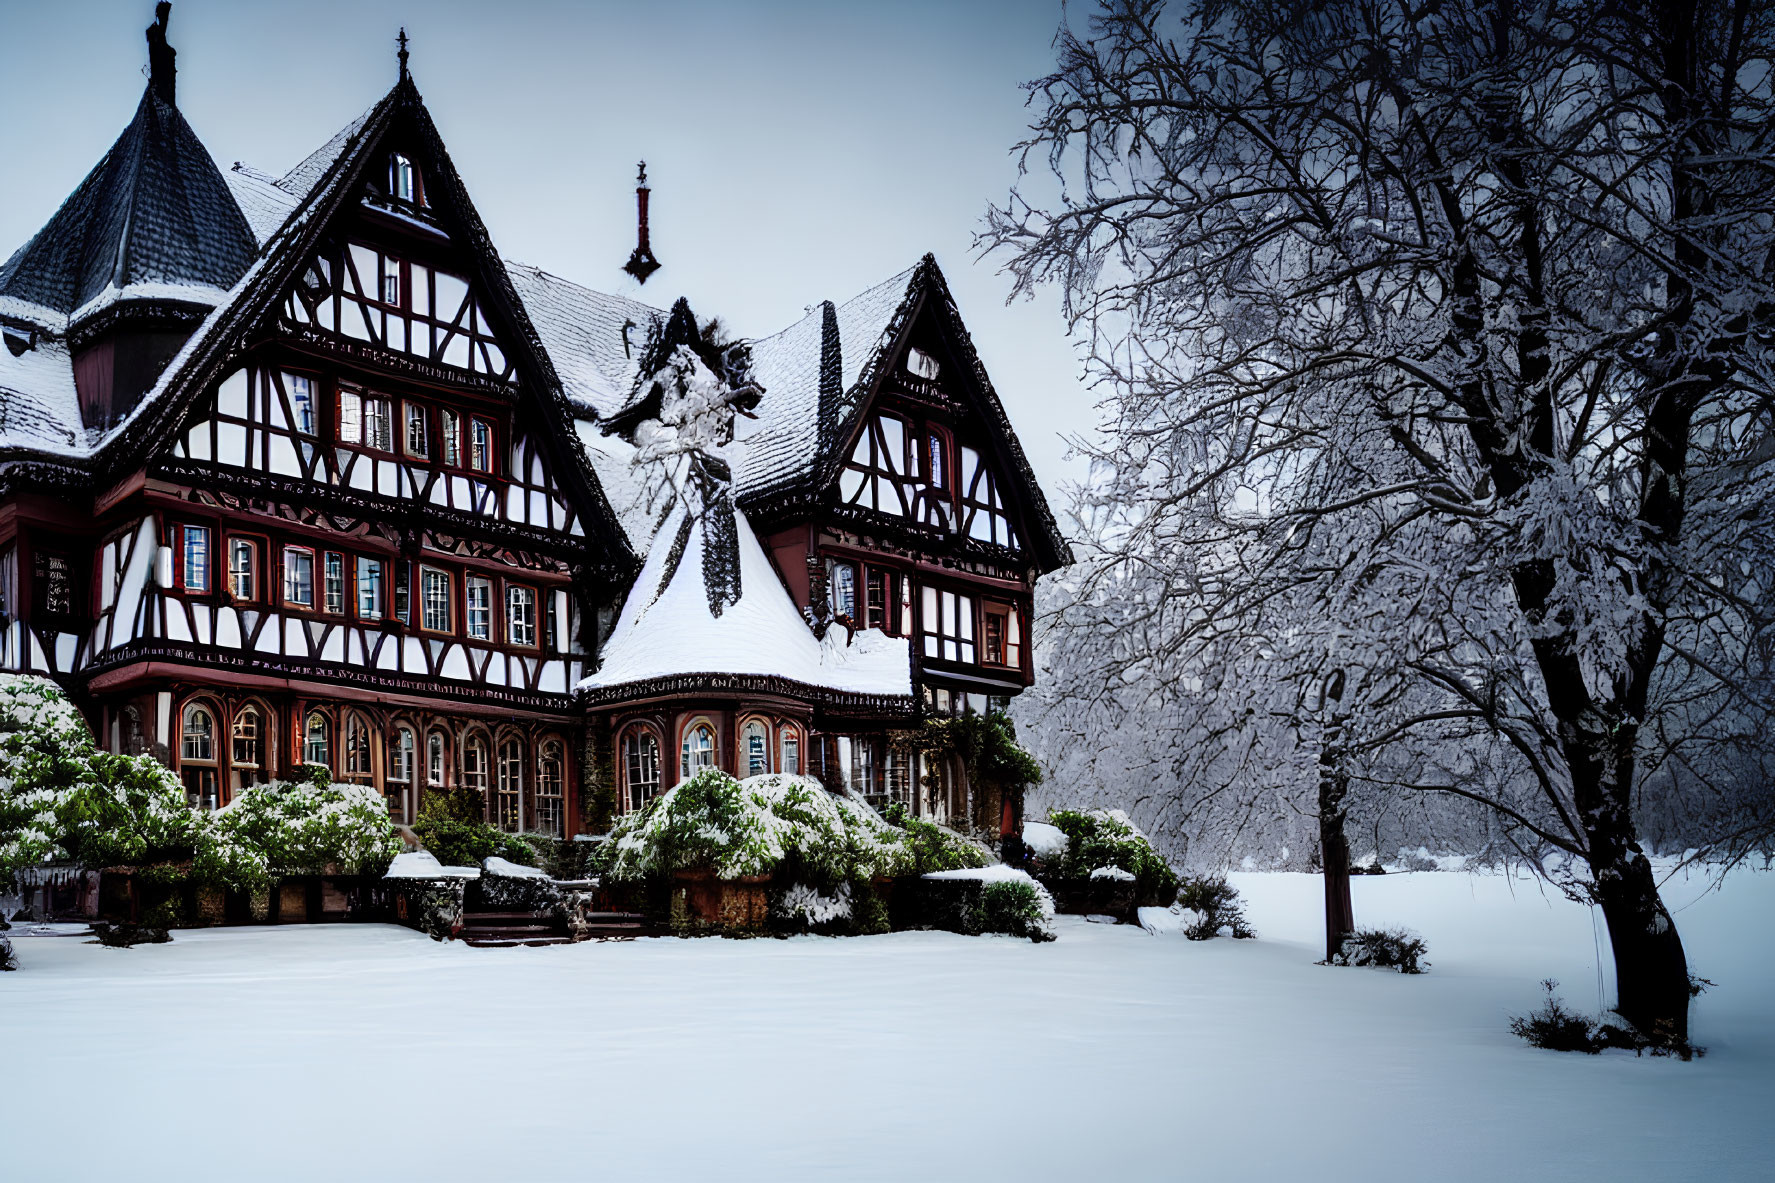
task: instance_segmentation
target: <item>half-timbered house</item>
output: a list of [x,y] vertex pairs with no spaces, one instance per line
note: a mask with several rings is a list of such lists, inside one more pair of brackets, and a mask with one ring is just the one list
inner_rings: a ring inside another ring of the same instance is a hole
[[217,168],[178,109],[164,4],[149,32],[151,78],[130,125],[49,222],[0,269],[0,669],[48,674],[69,690],[108,749],[152,752],[178,771],[193,807],[223,806],[239,788],[313,763],[384,792],[393,816],[410,822],[428,788],[470,786],[499,826],[562,837],[595,828],[699,768],[817,773],[833,788],[996,831],[1016,824],[1014,804],[973,801],[957,768],[918,766],[909,738],[920,717],[1001,705],[1030,683],[1032,587],[1069,555],[932,258],[843,304],[826,303],[780,334],[746,344],[757,404],[740,422],[731,492],[738,528],[727,556],[744,587],[724,619],[681,584],[707,560],[631,463],[633,428],[649,414],[645,356],[674,333],[703,347],[694,317],[588,289],[497,255],[401,57],[394,89],[286,175]]

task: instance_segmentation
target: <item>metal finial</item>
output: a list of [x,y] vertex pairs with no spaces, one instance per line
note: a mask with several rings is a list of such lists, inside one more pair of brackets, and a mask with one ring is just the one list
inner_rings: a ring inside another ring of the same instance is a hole
[[646,165],[644,159],[638,163],[638,171],[637,184],[643,187],[646,183]]
[[409,39],[403,26],[399,31],[397,38],[398,49],[399,75],[401,80],[406,80],[409,74],[408,67],[409,53],[408,49]]

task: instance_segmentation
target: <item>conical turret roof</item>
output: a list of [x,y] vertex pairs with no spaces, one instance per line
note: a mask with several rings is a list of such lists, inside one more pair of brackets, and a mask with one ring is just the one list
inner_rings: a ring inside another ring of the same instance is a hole
[[36,317],[54,329],[117,298],[183,299],[212,305],[245,274],[257,252],[256,239],[215,164],[178,109],[147,88],[133,118],[111,148],[45,226],[0,269],[0,303],[18,315],[34,308],[53,315]]

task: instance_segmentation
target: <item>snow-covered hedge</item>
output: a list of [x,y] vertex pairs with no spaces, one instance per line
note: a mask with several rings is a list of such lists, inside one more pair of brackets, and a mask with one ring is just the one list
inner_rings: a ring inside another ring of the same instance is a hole
[[243,790],[229,806],[209,816],[191,811],[178,777],[153,757],[118,755],[98,750],[82,717],[53,683],[41,678],[0,675],[0,885],[21,868],[45,862],[73,862],[88,867],[190,862],[196,880],[244,889],[264,885],[272,873],[378,873],[401,848],[381,799],[368,787],[329,784],[323,771],[308,781],[271,783]]
[[296,874],[382,874],[404,846],[392,826],[384,799],[370,786],[332,783],[324,769],[316,769],[308,780],[271,782],[241,790],[230,804],[202,820],[193,867],[200,877],[243,889],[265,883],[273,872]]
[[1067,846],[1063,858],[1045,860],[1047,873],[1057,879],[1075,881],[1132,880],[1138,901],[1167,907],[1175,898],[1179,882],[1174,872],[1122,810],[1053,811],[1047,822],[1066,836]]
[[619,821],[608,847],[607,876],[616,881],[631,881],[682,870],[707,869],[724,879],[786,875],[806,884],[824,886],[990,863],[990,853],[955,834],[924,822],[893,826],[862,801],[831,795],[813,778],[774,774],[738,780],[720,770],[706,769],[653,800],[642,812]]
[[51,681],[33,677],[0,674],[0,884],[7,883],[20,868],[45,862],[71,861],[94,867],[165,858],[189,858],[197,837],[198,819],[187,809],[183,790],[173,773],[151,757],[115,755],[98,751],[81,715]]

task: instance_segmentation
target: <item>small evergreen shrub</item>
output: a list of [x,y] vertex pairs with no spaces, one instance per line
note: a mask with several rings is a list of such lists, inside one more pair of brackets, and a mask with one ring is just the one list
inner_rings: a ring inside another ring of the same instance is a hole
[[1510,1025],[1512,1032],[1532,1046],[1548,1050],[1598,1054],[1606,1044],[1597,1036],[1597,1024],[1585,1017],[1566,1010],[1556,993],[1558,982],[1550,978],[1540,983],[1547,995],[1542,1008],[1526,1016],[1512,1018]]
[[1062,881],[1087,882],[1093,873],[1105,868],[1118,868],[1134,877],[1134,892],[1138,902],[1168,907],[1178,888],[1177,876],[1144,835],[1121,810],[1072,811],[1060,810],[1051,812],[1048,822],[1068,837],[1068,849],[1055,877]]
[[1186,878],[1178,886],[1176,900],[1181,906],[1198,914],[1199,918],[1185,929],[1186,938],[1193,940],[1207,940],[1215,937],[1226,928],[1234,939],[1252,939],[1257,935],[1245,918],[1237,889],[1230,884],[1222,874],[1196,878]]
[[977,925],[978,931],[986,933],[1001,933],[1029,938],[1038,942],[1055,939],[1054,934],[1048,930],[1041,900],[1034,883],[1017,880],[994,880],[986,883],[982,892]]
[[1338,953],[1330,960],[1333,965],[1397,969],[1399,973],[1415,975],[1427,972],[1430,966],[1426,958],[1428,946],[1423,939],[1403,929],[1360,930],[1345,937]]
[[465,786],[428,790],[413,829],[424,848],[446,866],[476,866],[491,856],[528,866],[539,865],[538,851],[522,837],[500,830],[484,821],[482,796]]
[[92,929],[99,942],[106,947],[125,948],[144,943],[167,943],[172,939],[166,927],[151,923],[135,924],[124,922],[93,922]]

